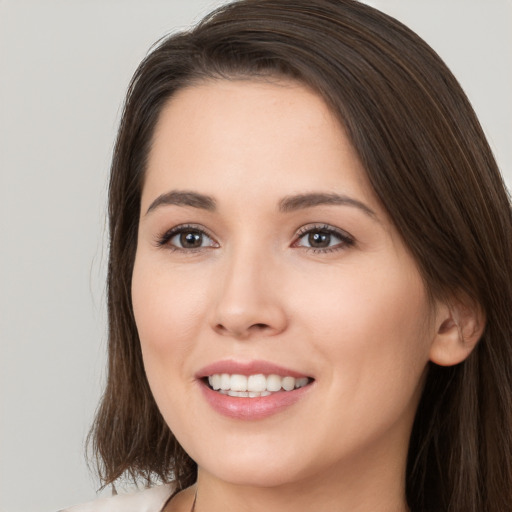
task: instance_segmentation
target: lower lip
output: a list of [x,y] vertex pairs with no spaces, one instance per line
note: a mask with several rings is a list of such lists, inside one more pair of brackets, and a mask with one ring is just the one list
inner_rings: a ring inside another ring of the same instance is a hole
[[275,392],[268,396],[251,398],[245,397],[233,397],[225,395],[213,390],[204,383],[200,381],[200,386],[204,396],[212,408],[219,413],[229,417],[247,421],[263,419],[283,411],[294,404],[307,394],[313,384],[311,383],[301,388],[290,391],[285,391]]

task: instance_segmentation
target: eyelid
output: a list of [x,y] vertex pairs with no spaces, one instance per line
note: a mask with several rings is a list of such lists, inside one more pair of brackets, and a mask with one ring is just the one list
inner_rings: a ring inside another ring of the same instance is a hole
[[[215,238],[204,226],[197,224],[192,224],[189,223],[185,224],[181,224],[173,227],[166,231],[162,234],[155,237],[155,246],[166,248],[172,251],[177,251],[190,253],[212,248],[219,247],[219,245]],[[185,248],[179,247],[169,244],[170,240],[175,236],[186,231],[194,231],[200,233],[210,239],[214,244],[206,247],[190,248]]]
[[[292,247],[299,248],[317,253],[324,253],[342,250],[355,245],[355,238],[347,232],[341,229],[325,223],[311,223],[303,226],[297,230]],[[177,251],[187,253],[192,253],[218,247],[220,246],[209,230],[202,225],[187,223],[175,226],[169,229],[162,234],[155,237],[155,245],[173,251]],[[169,243],[173,237],[187,231],[194,231],[200,233],[208,238],[213,242],[211,246],[192,248],[185,248],[176,246]],[[317,247],[310,247],[299,245],[299,240],[309,233],[315,231],[321,231],[326,232],[340,239],[340,243],[330,246],[321,248]]]
[[[339,251],[355,245],[356,242],[354,237],[347,232],[341,229],[325,223],[315,223],[302,226],[296,233],[296,241],[291,245],[293,246],[317,253],[325,253]],[[311,232],[315,232],[324,231],[335,236],[341,240],[339,244],[322,248],[309,247],[300,245],[297,244],[304,236]]]

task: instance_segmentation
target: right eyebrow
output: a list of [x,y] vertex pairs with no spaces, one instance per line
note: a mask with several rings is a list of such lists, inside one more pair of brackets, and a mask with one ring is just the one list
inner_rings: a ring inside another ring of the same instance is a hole
[[153,201],[146,212],[146,215],[157,208],[163,205],[168,205],[187,206],[195,208],[204,209],[210,211],[215,211],[216,207],[216,202],[212,197],[194,192],[174,190],[160,195]]

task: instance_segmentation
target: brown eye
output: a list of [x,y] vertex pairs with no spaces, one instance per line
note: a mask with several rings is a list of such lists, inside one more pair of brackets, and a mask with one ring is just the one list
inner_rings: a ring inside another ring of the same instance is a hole
[[180,246],[183,248],[198,248],[202,246],[203,242],[203,234],[199,232],[195,231],[190,231],[188,232],[184,232],[178,235]]
[[181,251],[190,251],[218,247],[218,244],[208,235],[202,230],[202,229],[186,226],[179,226],[169,231],[156,241],[159,247],[167,247],[174,250]]
[[327,226],[309,227],[304,228],[299,232],[298,241],[293,245],[296,247],[301,247],[305,249],[315,250],[318,252],[329,252],[350,247],[355,243],[354,239],[347,233],[338,229],[325,225]]
[[323,231],[318,231],[316,232],[310,232],[308,235],[308,242],[311,247],[316,248],[325,248],[330,246],[331,242],[331,233]]

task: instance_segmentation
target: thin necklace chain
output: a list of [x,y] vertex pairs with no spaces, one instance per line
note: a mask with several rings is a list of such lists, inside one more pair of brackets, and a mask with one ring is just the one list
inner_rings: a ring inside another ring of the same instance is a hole
[[194,496],[194,500],[192,504],[192,508],[191,508],[190,512],[194,512],[195,510],[196,501],[197,497],[197,488]]

